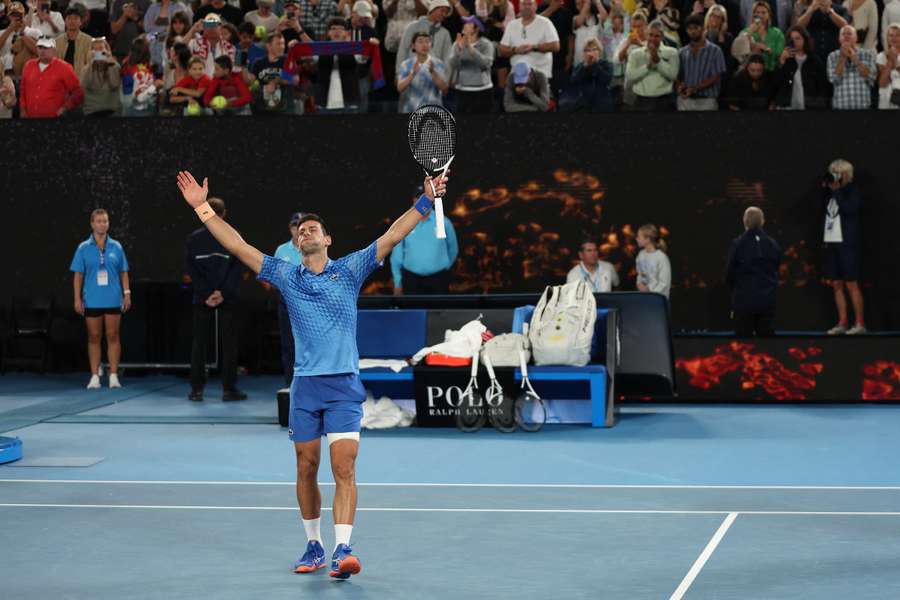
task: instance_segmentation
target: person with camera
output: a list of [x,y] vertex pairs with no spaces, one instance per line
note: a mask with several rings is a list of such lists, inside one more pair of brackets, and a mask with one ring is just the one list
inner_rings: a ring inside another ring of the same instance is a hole
[[[153,65],[160,67],[165,64],[165,41],[172,18],[179,13],[185,13],[189,18],[193,18],[193,13],[188,4],[179,0],[157,0],[146,9],[143,20],[143,29],[150,44],[151,60]],[[209,74],[211,75],[213,67],[209,66]]]
[[774,335],[774,321],[778,280],[778,271],[782,256],[781,247],[762,229],[765,222],[763,211],[757,207],[751,206],[746,209],[743,216],[744,233],[732,241],[726,264],[726,282],[732,292],[732,315],[737,337],[766,337]]
[[45,0],[41,0],[36,4],[32,1],[29,2],[30,11],[25,18],[25,22],[26,26],[37,29],[42,37],[46,37],[55,38],[65,30],[65,24],[63,16],[60,12],[51,10],[51,3]]
[[[861,194],[853,183],[854,166],[846,160],[837,159],[830,164],[822,183],[822,204],[825,211],[824,224],[824,277],[831,282],[839,319],[838,324],[827,331],[829,335],[855,335],[865,333],[863,298],[858,283],[860,268],[860,248],[861,238],[859,220],[860,207],[862,203]],[[855,318],[855,326],[849,327],[847,304],[845,291],[850,297]]]
[[784,49],[785,39],[783,32],[772,24],[772,8],[765,0],[754,2],[752,11],[753,21],[749,26],[741,32],[732,47],[733,52],[743,54],[738,48],[750,49],[746,56],[758,55],[763,56],[765,69],[768,73],[777,69],[779,58]]
[[781,66],[775,75],[775,104],[778,109],[789,110],[826,109],[830,92],[824,66],[811,50],[811,39],[804,27],[794,26],[788,32],[786,47],[779,60]]
[[91,64],[91,49],[92,37],[81,30],[85,12],[80,4],[72,4],[65,10],[65,32],[56,38],[57,57],[64,60],[72,66],[76,73],[80,73]]
[[820,61],[825,64],[830,53],[839,48],[840,44],[838,39],[841,28],[849,24],[851,20],[850,14],[840,3],[830,0],[798,0],[794,6],[795,16],[795,25],[806,28],[812,39],[812,50]]
[[80,76],[81,84],[85,93],[83,112],[85,116],[98,117],[105,117],[112,116],[118,113],[120,109],[120,96],[121,80],[120,67],[112,53],[108,42],[102,38],[98,38],[91,41],[91,63],[82,69]]
[[114,55],[123,57],[127,55],[133,40],[143,33],[143,18],[151,3],[150,0],[116,0],[112,3],[110,15],[110,27],[113,38],[112,49]]

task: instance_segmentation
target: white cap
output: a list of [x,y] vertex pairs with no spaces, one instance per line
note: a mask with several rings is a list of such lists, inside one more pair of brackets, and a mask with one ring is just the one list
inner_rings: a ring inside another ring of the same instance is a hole
[[56,48],[56,43],[54,38],[48,37],[41,37],[37,42],[37,47],[42,48]]
[[452,9],[450,3],[446,0],[431,0],[428,6],[428,11],[429,13],[438,8],[443,7],[448,9]]
[[371,18],[373,15],[371,7],[369,3],[364,0],[357,0],[352,6],[352,11],[362,17],[367,18]]

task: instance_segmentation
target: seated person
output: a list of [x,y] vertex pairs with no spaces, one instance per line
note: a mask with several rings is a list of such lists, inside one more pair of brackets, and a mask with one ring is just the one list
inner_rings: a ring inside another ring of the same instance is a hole
[[544,74],[531,68],[528,63],[520,62],[513,67],[512,74],[508,79],[503,102],[504,108],[507,113],[518,112],[545,112],[549,110],[550,92],[548,79]]
[[199,105],[211,83],[210,78],[205,75],[205,61],[201,58],[194,56],[188,62],[188,75],[176,82],[174,87],[169,92],[169,104],[174,106],[183,105],[187,114],[189,108],[193,111],[199,111]]
[[[226,54],[215,58],[214,75],[204,96],[204,104],[218,114],[249,114],[249,105],[252,100],[250,92],[241,75],[233,71],[233,62]],[[220,98],[225,100],[222,106]]]

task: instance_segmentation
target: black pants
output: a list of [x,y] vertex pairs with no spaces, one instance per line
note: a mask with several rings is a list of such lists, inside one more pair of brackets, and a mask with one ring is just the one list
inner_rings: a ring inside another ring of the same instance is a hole
[[457,90],[457,113],[462,114],[484,114],[491,113],[493,109],[493,99],[494,93],[492,88],[487,90],[477,91],[467,91]]
[[193,390],[202,391],[206,382],[206,373],[205,364],[207,359],[211,325],[215,320],[215,314],[218,310],[219,332],[222,350],[221,363],[221,373],[224,392],[236,389],[237,369],[237,341],[234,323],[234,309],[225,305],[221,305],[216,309],[203,305],[193,305],[193,336],[191,362],[191,386]]
[[286,305],[283,300],[278,303],[278,318],[280,331],[282,364],[286,387],[290,387],[292,383],[295,358],[295,351],[294,340],[291,327],[290,320]]
[[747,338],[752,337],[770,337],[774,336],[774,312],[762,312],[734,311],[733,319],[737,337]]
[[425,276],[415,274],[405,269],[402,269],[402,288],[404,294],[445,294],[449,292],[450,271],[446,270],[431,275]]

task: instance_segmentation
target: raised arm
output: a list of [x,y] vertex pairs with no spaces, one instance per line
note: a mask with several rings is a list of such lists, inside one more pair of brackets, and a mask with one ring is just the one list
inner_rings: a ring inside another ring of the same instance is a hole
[[261,270],[264,256],[262,252],[246,243],[237,231],[224,220],[216,215],[206,201],[208,193],[208,179],[204,179],[202,187],[188,171],[181,171],[177,177],[177,184],[185,200],[197,213],[203,223],[218,242],[256,274]]
[[[423,187],[425,192],[423,196],[427,201],[420,198],[416,205],[408,210],[392,224],[385,234],[378,238],[376,242],[376,257],[379,262],[385,259],[395,246],[401,242],[417,225],[421,221],[426,219],[431,210],[435,198],[431,185],[431,177],[425,179]],[[445,173],[438,178],[433,180],[438,196],[443,197],[448,179]]]

